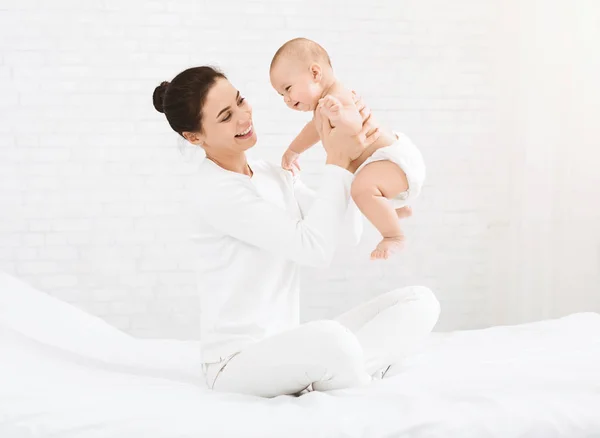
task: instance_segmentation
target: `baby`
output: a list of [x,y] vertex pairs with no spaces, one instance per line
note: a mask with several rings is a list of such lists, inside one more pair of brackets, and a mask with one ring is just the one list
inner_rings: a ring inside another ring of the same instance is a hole
[[[316,42],[303,38],[296,38],[285,43],[274,55],[270,68],[270,78],[272,86],[281,95],[289,108],[299,111],[313,111],[313,118],[302,130],[289,146],[282,158],[282,167],[289,170],[296,166],[299,155],[321,140],[317,129],[323,117],[327,118],[331,126],[356,135],[362,130],[362,118],[356,106],[353,94],[336,79],[327,52]],[[425,177],[425,167],[421,153],[405,135],[380,127],[381,136],[352,163],[356,170],[351,189],[352,198],[360,210],[381,234],[383,238],[371,254],[371,259],[385,259],[402,246],[404,238],[398,219],[410,216],[412,212],[408,204],[420,193]]]

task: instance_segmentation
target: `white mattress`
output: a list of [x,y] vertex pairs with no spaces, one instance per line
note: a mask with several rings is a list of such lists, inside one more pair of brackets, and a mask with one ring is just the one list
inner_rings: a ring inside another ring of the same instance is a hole
[[198,348],[195,342],[135,340],[74,307],[61,303],[0,272],[0,438],[58,437],[62,438],[313,437],[445,437],[541,437],[600,437],[600,314],[576,314],[562,319],[517,326],[433,335],[424,350],[405,365],[392,368],[391,377],[364,388],[269,399],[209,392],[201,383]]

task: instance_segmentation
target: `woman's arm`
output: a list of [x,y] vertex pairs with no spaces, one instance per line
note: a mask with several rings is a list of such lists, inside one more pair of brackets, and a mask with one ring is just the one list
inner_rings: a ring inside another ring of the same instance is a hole
[[[367,147],[375,142],[380,137],[379,129],[371,123],[371,110],[353,90],[352,95],[353,102],[362,119],[363,127],[361,131],[355,138],[362,147]],[[360,211],[354,202],[351,199],[342,227],[341,236],[347,238],[352,246],[359,244],[362,235],[363,229],[363,219]],[[315,197],[315,191],[308,187],[298,178],[297,174],[300,169],[292,169],[292,173],[294,180],[294,194],[303,216],[308,212],[314,201]],[[312,122],[321,122],[314,125],[315,129],[319,128],[319,132],[323,132],[326,136],[323,141],[325,145],[336,144],[332,135],[333,129],[322,129],[321,124],[325,123],[321,118],[317,117]],[[353,173],[356,169],[353,163],[349,163],[348,170]],[[357,142],[349,141],[350,144]]]
[[[375,142],[379,136],[378,128],[372,124],[370,108],[365,105],[361,98],[352,90],[352,95],[353,103],[356,107],[362,119],[363,127],[361,131],[358,135],[358,141],[365,147]],[[360,211],[353,201],[350,202],[341,230],[341,236],[348,239],[350,244],[354,246],[358,244],[362,236],[363,228],[363,222],[362,215]],[[315,191],[306,186],[297,176],[297,171],[292,171],[294,178],[294,193],[300,208],[303,215],[307,214],[315,199]],[[325,143],[329,145],[332,141],[331,137],[325,137]],[[351,163],[348,169],[354,174],[355,166]],[[326,134],[331,136],[331,129]],[[320,118],[315,119],[323,122]],[[314,125],[316,130],[317,125]]]
[[336,165],[329,165],[325,167],[321,186],[316,192],[311,208],[301,220],[294,218],[286,211],[260,197],[250,182],[236,178],[226,180],[206,193],[198,203],[200,216],[210,225],[221,232],[244,242],[268,251],[276,255],[303,265],[314,266],[327,266],[333,257],[340,229],[345,217],[350,197],[352,173]]
[[[362,214],[354,202],[350,200],[340,231],[340,237],[352,246],[357,245],[360,241],[363,231],[363,223]],[[316,197],[316,192],[307,186],[297,177],[294,180],[294,194],[303,216],[307,214],[312,206]]]

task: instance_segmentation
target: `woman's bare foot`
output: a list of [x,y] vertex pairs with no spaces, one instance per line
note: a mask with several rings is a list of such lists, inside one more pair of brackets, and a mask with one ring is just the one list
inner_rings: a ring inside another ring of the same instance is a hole
[[378,244],[376,248],[371,254],[371,260],[383,259],[387,259],[394,253],[398,251],[402,248],[404,241],[404,236],[399,236],[397,237],[385,238]]
[[412,208],[409,206],[406,206],[396,209],[396,212],[399,219],[407,218],[408,217],[412,216]]

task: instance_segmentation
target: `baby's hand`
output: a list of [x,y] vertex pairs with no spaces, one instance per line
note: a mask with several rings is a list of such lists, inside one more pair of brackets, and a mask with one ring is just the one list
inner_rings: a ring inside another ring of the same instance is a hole
[[281,165],[283,169],[291,171],[294,176],[296,172],[296,169],[300,171],[300,167],[298,162],[299,154],[289,149],[287,149],[282,158]]
[[318,105],[320,108],[321,114],[325,115],[332,123],[336,124],[335,122],[339,121],[342,105],[340,101],[335,97],[327,94],[324,98],[320,99]]
[[351,106],[344,106],[339,99],[331,95],[327,95],[319,101],[319,105],[321,114],[328,118],[332,127],[338,127],[350,134],[356,135],[361,131],[363,123],[361,115],[354,104]]

